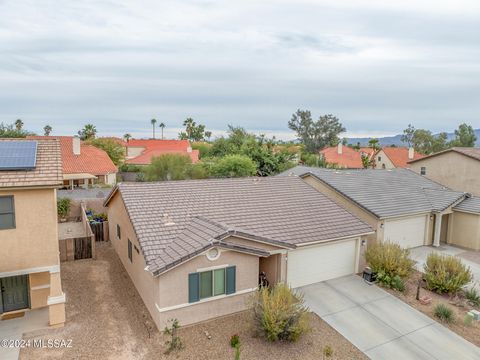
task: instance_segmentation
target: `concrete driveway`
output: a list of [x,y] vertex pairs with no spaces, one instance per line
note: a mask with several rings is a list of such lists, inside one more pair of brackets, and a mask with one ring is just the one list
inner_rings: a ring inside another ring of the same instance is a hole
[[425,246],[410,249],[410,257],[417,262],[416,269],[422,272],[427,256],[432,252],[456,256],[461,259],[464,264],[470,267],[472,273],[474,278],[473,285],[480,291],[480,251],[467,250],[449,245],[443,244],[439,247]]
[[456,359],[480,359],[480,349],[443,326],[376,286],[366,284],[360,276],[353,275],[298,288],[304,294],[306,303],[310,308],[314,312],[363,352],[372,359],[430,359],[443,359],[447,360]]

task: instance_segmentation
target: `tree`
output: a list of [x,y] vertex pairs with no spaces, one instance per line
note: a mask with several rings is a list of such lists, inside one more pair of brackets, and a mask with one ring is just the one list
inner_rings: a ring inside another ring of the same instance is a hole
[[161,138],[163,141],[164,137],[164,131],[165,125],[162,121],[159,125],[159,127],[161,130]]
[[372,161],[367,154],[363,153],[361,155],[362,166],[366,169],[372,165]]
[[253,160],[248,157],[249,156],[243,155],[234,154],[232,155],[228,155],[220,159],[212,166],[211,170],[212,174],[216,177],[242,177],[251,176],[255,175],[257,171],[257,167]]
[[375,138],[371,138],[373,139],[370,139],[368,143],[369,143],[369,147],[373,149],[374,152],[378,151],[380,149],[379,140]]
[[2,123],[0,123],[0,138],[24,138],[27,136],[31,135],[35,135],[35,133],[22,129],[18,130],[15,125],[15,123],[11,124],[6,124]]
[[133,136],[129,133],[125,133],[123,136],[123,139],[128,143],[129,141],[132,137]]
[[346,130],[339,121],[339,119],[331,114],[320,116],[317,121],[312,121],[311,112],[307,110],[302,110],[298,109],[296,113],[293,114],[291,119],[288,123],[289,129],[296,131],[298,139],[304,144],[307,151],[314,153],[327,146],[334,146],[340,142],[338,135]]
[[204,135],[205,139],[207,139],[209,142],[212,136],[212,132],[210,131],[205,131]]
[[152,120],[151,118],[151,122],[150,120],[152,126],[153,132],[153,139],[155,139],[155,126],[157,122],[157,120],[153,118]]
[[413,125],[411,124],[409,124],[407,128],[408,129],[403,130],[403,135],[401,136],[401,140],[404,144],[405,142],[409,148],[413,146],[413,140],[415,132],[415,129]]
[[145,175],[145,180],[150,181],[156,181],[179,180],[187,179],[189,177],[189,173],[192,162],[190,156],[179,154],[166,154],[152,158],[151,164],[146,167],[143,171]]
[[23,127],[24,124],[22,120],[21,119],[17,119],[15,122],[15,127],[17,131],[21,131]]
[[449,144],[450,146],[463,147],[474,147],[477,139],[475,132],[472,126],[462,123],[462,125],[461,123],[456,131],[455,129],[455,139]]
[[50,136],[51,133],[53,129],[52,128],[50,125],[46,125],[46,127],[45,125],[43,129],[44,131],[44,136]]
[[124,147],[114,140],[110,138],[98,138],[96,139],[91,139],[87,141],[87,144],[90,144],[105,151],[109,157],[116,166],[120,165],[123,162],[125,155]]
[[185,126],[185,131],[179,133],[179,138],[182,140],[199,141],[203,141],[205,138],[205,125],[199,124],[197,124],[192,118],[188,118],[184,121],[183,126]]
[[96,136],[97,131],[96,127],[92,124],[86,124],[83,128],[83,129],[78,131],[78,135],[80,136],[81,140],[85,140],[83,141],[94,139]]
[[412,144],[416,152],[424,154],[430,154],[434,152],[442,151],[448,148],[447,137],[447,133],[441,133],[437,135],[433,135],[430,130],[420,129],[416,129],[413,136],[412,140]]

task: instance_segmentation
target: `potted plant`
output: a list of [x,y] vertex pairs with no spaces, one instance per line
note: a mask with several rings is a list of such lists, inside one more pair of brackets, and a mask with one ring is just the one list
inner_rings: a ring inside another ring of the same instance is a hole
[[61,222],[66,222],[67,220],[67,216],[70,210],[71,204],[71,199],[69,198],[58,198],[57,201],[57,213]]

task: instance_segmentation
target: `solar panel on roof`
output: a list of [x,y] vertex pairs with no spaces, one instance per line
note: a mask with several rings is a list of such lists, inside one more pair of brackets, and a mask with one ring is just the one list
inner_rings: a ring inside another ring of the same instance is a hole
[[0,141],[0,170],[30,170],[35,168],[36,164],[37,145],[37,141]]

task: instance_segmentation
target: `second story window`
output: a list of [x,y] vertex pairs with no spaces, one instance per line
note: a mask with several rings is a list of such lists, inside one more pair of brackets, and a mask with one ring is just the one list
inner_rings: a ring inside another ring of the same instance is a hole
[[7,229],[11,229],[15,228],[15,221],[14,200],[14,196],[0,196],[0,230]]
[[421,167],[420,172],[421,175],[426,175],[426,167]]
[[117,224],[116,228],[117,236],[118,239],[121,239],[121,230],[119,225]]
[[381,156],[378,156],[378,161],[381,161]]

